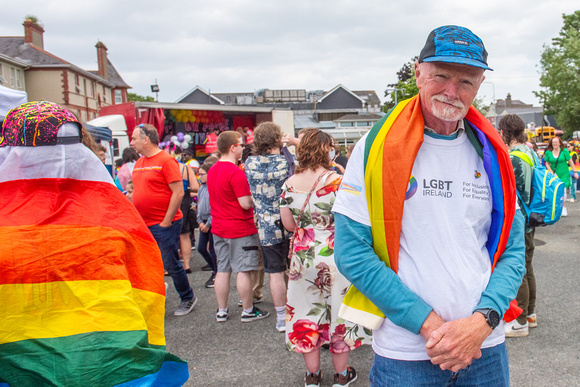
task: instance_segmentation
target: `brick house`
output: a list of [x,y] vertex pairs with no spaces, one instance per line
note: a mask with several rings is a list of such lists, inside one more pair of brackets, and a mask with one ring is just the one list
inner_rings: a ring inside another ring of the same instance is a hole
[[87,71],[44,50],[43,27],[29,18],[23,22],[25,36],[10,36],[0,37],[0,62],[2,57],[6,57],[21,64],[24,75],[22,85],[28,96],[29,101],[44,99],[60,104],[70,110],[83,122],[97,117],[100,107],[127,102],[127,90],[131,88],[123,80],[107,57],[107,47],[101,42],[97,42],[98,71]]

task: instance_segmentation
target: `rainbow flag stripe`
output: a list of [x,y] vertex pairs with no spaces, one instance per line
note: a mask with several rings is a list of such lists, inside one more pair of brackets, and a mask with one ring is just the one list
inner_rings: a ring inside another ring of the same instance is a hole
[[[374,251],[381,260],[396,273],[398,272],[398,261],[401,227],[405,197],[415,159],[423,141],[424,125],[419,95],[398,104],[369,131],[365,144],[364,168],[365,172],[365,189],[371,222]],[[500,136],[493,126],[472,106],[465,117],[473,128],[482,148],[484,167],[489,177],[493,200],[492,220],[487,246],[492,263],[492,270],[505,249],[515,211],[515,180],[510,159]],[[345,296],[339,314],[343,318],[373,329],[380,327],[385,316],[377,307],[352,285]]]
[[164,333],[165,291],[162,261],[157,244],[134,207],[111,182],[48,177],[39,166],[36,179],[18,179],[0,182],[0,310],[0,386],[41,385],[66,386],[70,385],[129,386],[182,386],[189,377],[187,363],[166,351]]

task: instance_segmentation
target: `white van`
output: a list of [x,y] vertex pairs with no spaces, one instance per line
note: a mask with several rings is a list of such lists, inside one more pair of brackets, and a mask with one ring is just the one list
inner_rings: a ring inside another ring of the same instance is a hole
[[126,124],[124,116],[116,114],[117,115],[110,115],[100,116],[86,123],[90,125],[100,127],[107,127],[112,131],[113,141],[113,166],[117,159],[120,159],[122,150],[130,146],[130,140],[128,137]]
[[2,123],[5,117],[10,110],[22,104],[27,102],[27,96],[26,92],[12,89],[5,87],[0,85],[0,123]]

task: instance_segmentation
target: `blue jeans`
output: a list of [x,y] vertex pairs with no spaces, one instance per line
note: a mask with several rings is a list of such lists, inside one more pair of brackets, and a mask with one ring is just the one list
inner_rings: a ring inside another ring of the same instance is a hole
[[491,386],[496,387],[509,386],[509,368],[507,351],[505,342],[494,347],[482,349],[482,357],[473,361],[468,367],[455,373],[447,370],[443,371],[438,365],[432,364],[429,360],[423,361],[408,361],[385,358],[375,354],[375,358],[369,377],[372,386]]
[[179,259],[179,240],[182,223],[182,218],[172,223],[170,227],[164,228],[158,224],[148,227],[157,243],[160,250],[165,270],[169,273],[173,280],[175,288],[179,295],[182,301],[187,301],[193,299],[194,295],[192,288],[190,286],[187,275]]
[[199,235],[198,247],[198,251],[200,254],[211,268],[214,277],[217,271],[217,260],[215,252],[213,239],[213,235],[210,230],[206,233],[200,230]]

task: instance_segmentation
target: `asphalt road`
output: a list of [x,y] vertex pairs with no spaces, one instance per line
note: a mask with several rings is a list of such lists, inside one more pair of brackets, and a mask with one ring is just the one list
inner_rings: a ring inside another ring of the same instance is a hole
[[[186,386],[302,386],[305,369],[301,355],[285,350],[284,335],[275,329],[275,314],[268,287],[268,278],[264,291],[264,302],[258,306],[271,312],[271,317],[251,323],[241,323],[234,277],[229,300],[230,318],[226,323],[217,323],[214,318],[217,305],[213,289],[205,289],[204,284],[210,273],[199,271],[204,261],[196,252],[192,252],[192,273],[188,276],[199,300],[192,314],[177,318],[173,314],[179,300],[171,283],[167,299],[166,324],[167,349],[189,362],[190,378]],[[536,247],[534,258],[534,269],[537,281],[538,298],[537,303],[538,327],[530,330],[529,337],[507,339],[510,362],[511,386],[580,386],[580,291],[579,287],[580,267],[580,203],[568,204],[569,216],[560,220],[556,225],[537,229],[535,237]],[[369,386],[368,376],[374,354],[370,346],[364,346],[352,352],[350,362],[360,375],[354,386]],[[322,350],[322,369],[326,376],[321,385],[332,386],[332,366],[329,352]]]

